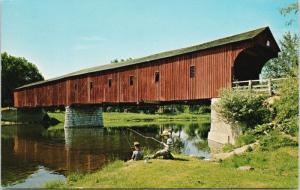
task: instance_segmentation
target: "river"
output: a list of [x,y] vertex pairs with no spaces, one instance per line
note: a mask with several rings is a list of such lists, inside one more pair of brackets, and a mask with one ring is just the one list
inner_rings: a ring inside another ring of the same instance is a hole
[[[131,147],[134,141],[139,141],[146,155],[154,152],[162,148],[160,144],[150,139],[146,139],[122,127],[86,128],[71,129],[49,130],[45,127],[40,125],[12,125],[1,127],[2,132],[1,136],[2,144],[2,186],[15,188],[22,187],[30,188],[43,187],[46,182],[56,180],[66,180],[67,175],[74,172],[91,172],[95,170],[100,169],[108,163],[117,159],[126,161],[130,159],[132,151]],[[146,136],[153,137],[159,140],[163,140],[160,134],[165,129],[172,129],[172,136],[174,140],[174,152],[196,156],[203,159],[207,159],[211,156],[207,141],[207,130],[209,127],[207,123],[187,122],[187,124],[172,123],[156,124],[147,126],[131,128]]]

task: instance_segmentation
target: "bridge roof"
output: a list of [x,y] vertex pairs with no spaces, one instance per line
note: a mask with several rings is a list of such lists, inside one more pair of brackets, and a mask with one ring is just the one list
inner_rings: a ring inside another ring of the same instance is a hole
[[169,51],[159,53],[147,56],[118,63],[114,63],[98,66],[93,67],[81,70],[64,75],[55,78],[28,84],[17,88],[15,90],[38,85],[63,79],[72,77],[86,74],[91,73],[119,68],[147,62],[161,59],[175,56],[193,52],[207,49],[223,45],[239,42],[252,39],[267,29],[269,30],[269,27],[263,27],[254,30],[227,37],[208,42],[188,47]]

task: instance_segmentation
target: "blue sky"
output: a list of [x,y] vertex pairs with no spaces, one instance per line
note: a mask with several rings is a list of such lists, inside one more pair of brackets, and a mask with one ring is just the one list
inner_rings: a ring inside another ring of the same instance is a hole
[[2,0],[2,31],[1,49],[15,56],[24,57],[31,62],[37,65],[45,78],[50,78],[88,67],[105,64],[116,58],[136,58],[159,52],[185,47],[269,25],[277,41],[285,31],[298,31],[297,21],[290,28],[284,24],[288,19],[279,14],[279,10],[295,0]]

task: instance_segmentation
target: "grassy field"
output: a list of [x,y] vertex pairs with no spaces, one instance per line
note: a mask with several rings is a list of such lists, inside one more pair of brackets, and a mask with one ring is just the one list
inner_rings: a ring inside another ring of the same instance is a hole
[[[176,155],[177,160],[161,160],[163,159],[150,160],[150,164],[143,161],[131,162],[116,161],[107,166],[103,169],[94,173],[86,174],[73,174],[69,176],[66,183],[58,181],[50,182],[46,184],[46,188],[77,188],[81,187],[86,188],[90,187],[113,188],[170,188],[259,188],[298,188],[298,149],[295,147],[284,147],[271,152],[254,151],[244,155],[236,156],[222,162],[210,162],[191,157]],[[237,170],[238,166],[249,164],[254,167],[254,170],[248,171],[243,171]]]
[[[118,127],[123,126],[121,127],[128,126],[126,127],[135,126],[144,126],[154,124],[172,123],[173,122],[179,123],[179,125],[181,121],[184,125],[185,124],[189,122],[195,122],[195,121],[203,123],[209,123],[210,121],[210,114],[191,114],[187,113],[175,114],[154,114],[132,113],[127,113],[109,112],[105,112],[103,113],[104,125],[106,127]],[[55,113],[49,112],[48,115],[52,118],[54,118],[61,122],[61,123],[58,124],[49,128],[49,130],[51,130],[63,128],[64,117],[64,113]]]

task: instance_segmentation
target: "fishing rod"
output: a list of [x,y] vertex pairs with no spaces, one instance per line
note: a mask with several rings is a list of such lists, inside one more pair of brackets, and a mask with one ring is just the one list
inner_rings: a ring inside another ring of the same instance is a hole
[[129,130],[147,139],[151,139],[161,144],[163,142],[156,140],[158,139],[152,138],[154,137],[149,137],[145,136],[140,133],[139,133],[136,131],[132,129],[126,128]]
[[122,129],[123,134],[125,137],[130,148],[130,149],[134,148],[130,145],[132,144],[130,143],[128,138],[124,131],[124,129]]

